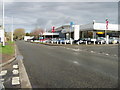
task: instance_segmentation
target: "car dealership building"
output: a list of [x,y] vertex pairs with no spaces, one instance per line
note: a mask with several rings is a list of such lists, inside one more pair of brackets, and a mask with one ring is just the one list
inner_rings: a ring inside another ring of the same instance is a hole
[[118,28],[118,24],[108,24],[108,29],[106,29],[106,23],[100,23],[92,22],[92,23],[80,25],[72,25],[72,29],[70,26],[71,25],[64,25],[57,28],[55,30],[56,33],[60,33],[58,34],[60,35],[64,38],[68,38],[67,39],[71,37],[72,38],[75,40],[78,40],[80,38],[90,38],[97,39],[99,37],[107,37],[105,36],[114,37],[119,37],[120,30]]

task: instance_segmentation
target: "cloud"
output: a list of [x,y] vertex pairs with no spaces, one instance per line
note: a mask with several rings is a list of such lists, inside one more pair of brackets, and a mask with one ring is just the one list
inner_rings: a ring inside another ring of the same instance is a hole
[[[48,29],[52,27],[53,25],[57,27],[58,26],[66,24],[68,24],[72,21],[76,24],[86,24],[92,22],[92,20],[96,20],[96,22],[105,22],[106,17],[107,18],[109,19],[111,23],[117,23],[117,19],[118,12],[117,8],[118,8],[117,4],[119,3],[115,2],[100,2],[102,3],[94,2],[95,3],[91,2],[13,2],[9,4],[9,2],[6,2],[5,7],[5,16],[7,17],[6,24],[10,24],[11,23],[11,19],[10,19],[13,15],[14,19],[14,23],[16,24],[23,25],[30,25],[33,27],[39,26],[40,27],[44,28],[46,27]],[[114,14],[113,12],[114,10]]]

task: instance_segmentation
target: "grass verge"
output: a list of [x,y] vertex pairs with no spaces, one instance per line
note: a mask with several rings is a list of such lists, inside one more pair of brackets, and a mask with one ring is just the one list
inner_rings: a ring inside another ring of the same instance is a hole
[[12,42],[8,41],[4,47],[0,46],[0,53],[5,54],[11,55],[14,54],[14,42]]

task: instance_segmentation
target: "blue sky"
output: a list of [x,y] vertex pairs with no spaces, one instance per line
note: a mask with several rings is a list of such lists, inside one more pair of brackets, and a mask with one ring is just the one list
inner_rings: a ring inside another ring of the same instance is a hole
[[86,24],[90,23],[94,20],[97,22],[104,23],[106,18],[108,18],[109,22],[115,24],[119,23],[118,22],[118,3],[116,2],[5,2],[5,17],[6,31],[11,31],[12,28],[11,27],[12,22],[11,21],[13,16],[14,20],[14,29],[17,28],[25,28],[26,30],[26,32],[30,32],[32,30],[37,27],[46,28],[47,28],[48,31],[52,26],[56,26],[57,27],[63,25],[68,24],[72,21],[76,24]]

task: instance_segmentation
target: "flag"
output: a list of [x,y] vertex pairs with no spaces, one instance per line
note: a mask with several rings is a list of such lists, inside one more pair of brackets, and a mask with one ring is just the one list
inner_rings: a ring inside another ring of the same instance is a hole
[[55,27],[53,25],[52,30],[52,32],[55,32]]
[[107,18],[106,21],[106,31],[108,28],[108,23],[109,23]]
[[70,26],[71,28],[74,23],[72,22],[70,22]]

